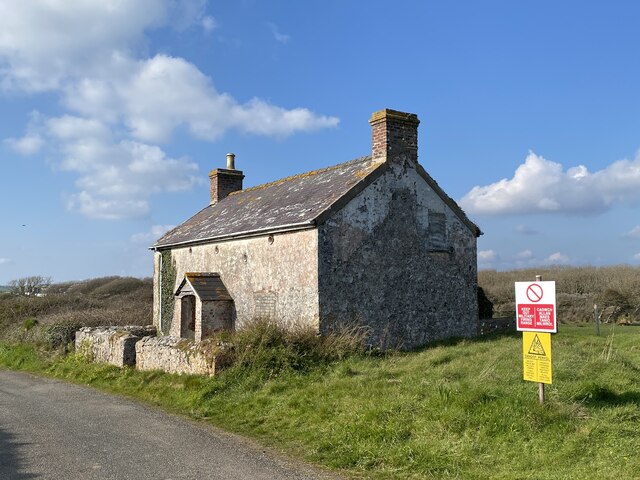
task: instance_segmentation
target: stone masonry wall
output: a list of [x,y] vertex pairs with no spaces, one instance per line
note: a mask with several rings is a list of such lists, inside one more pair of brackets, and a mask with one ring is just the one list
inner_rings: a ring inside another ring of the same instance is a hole
[[75,342],[76,352],[95,362],[111,364],[120,367],[136,365],[136,357],[135,344],[144,336],[155,335],[155,327],[150,327],[126,326],[124,327],[85,327],[76,332],[76,338]]
[[176,337],[166,336],[162,337],[146,337],[137,342],[135,346],[136,354],[136,368],[140,370],[161,370],[169,373],[182,374],[205,375],[213,376],[217,372],[225,365],[226,359],[223,346],[217,344],[211,341],[196,342]]
[[[175,278],[160,279],[160,252],[155,252],[154,286],[159,294],[162,281],[179,285],[186,272],[217,272],[234,301],[233,329],[237,329],[256,318],[267,314],[287,327],[301,324],[318,328],[319,321],[318,300],[318,249],[317,230],[312,229],[300,231],[173,249],[171,257],[175,267]],[[160,311],[161,300],[154,298],[154,323],[160,331],[160,317],[166,318]],[[172,328],[171,335],[176,335],[176,330]],[[174,316],[173,324],[180,321]],[[162,330],[167,332],[166,325],[162,325]]]
[[[327,332],[346,324],[367,325],[370,329],[370,344],[384,348],[413,348],[440,339],[456,336],[472,336],[478,333],[476,237],[421,177],[411,162],[393,162],[387,172],[364,190],[344,208],[319,227],[319,284],[321,332]],[[444,236],[445,248],[434,249],[429,237],[435,231]],[[429,217],[442,219],[444,214],[445,230],[429,228]]]

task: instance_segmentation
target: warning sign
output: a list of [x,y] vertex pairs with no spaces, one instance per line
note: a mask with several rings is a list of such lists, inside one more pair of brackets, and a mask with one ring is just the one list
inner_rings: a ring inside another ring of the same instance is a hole
[[555,286],[555,282],[551,281],[540,281],[538,282],[515,282],[517,325],[517,331],[530,331],[557,332]]
[[552,383],[551,333],[535,332],[529,332],[525,331],[523,334],[523,360],[524,380],[548,384]]

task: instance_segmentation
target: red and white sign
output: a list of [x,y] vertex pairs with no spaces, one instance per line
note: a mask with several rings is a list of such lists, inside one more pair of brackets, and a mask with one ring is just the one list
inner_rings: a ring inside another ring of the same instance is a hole
[[517,315],[517,331],[539,331],[557,333],[555,281],[537,281],[535,282],[515,282],[516,311]]

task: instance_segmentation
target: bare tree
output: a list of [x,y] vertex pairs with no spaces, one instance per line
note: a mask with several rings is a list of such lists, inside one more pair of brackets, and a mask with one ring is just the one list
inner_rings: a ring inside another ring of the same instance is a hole
[[52,281],[51,277],[37,276],[30,276],[28,277],[20,278],[9,282],[9,286],[13,294],[24,296],[28,296],[40,294],[49,286],[51,285]]

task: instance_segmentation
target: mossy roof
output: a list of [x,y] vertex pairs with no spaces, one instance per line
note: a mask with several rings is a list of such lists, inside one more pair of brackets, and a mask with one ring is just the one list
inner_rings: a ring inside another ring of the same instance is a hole
[[[162,249],[178,246],[204,243],[232,238],[315,227],[353,198],[387,169],[388,165],[383,162],[372,162],[371,157],[366,156],[330,167],[288,177],[269,183],[235,192],[215,204],[207,206],[183,223],[161,237],[151,248]],[[418,172],[476,235],[482,234],[477,226],[470,221],[454,201],[448,197],[419,164]]]

